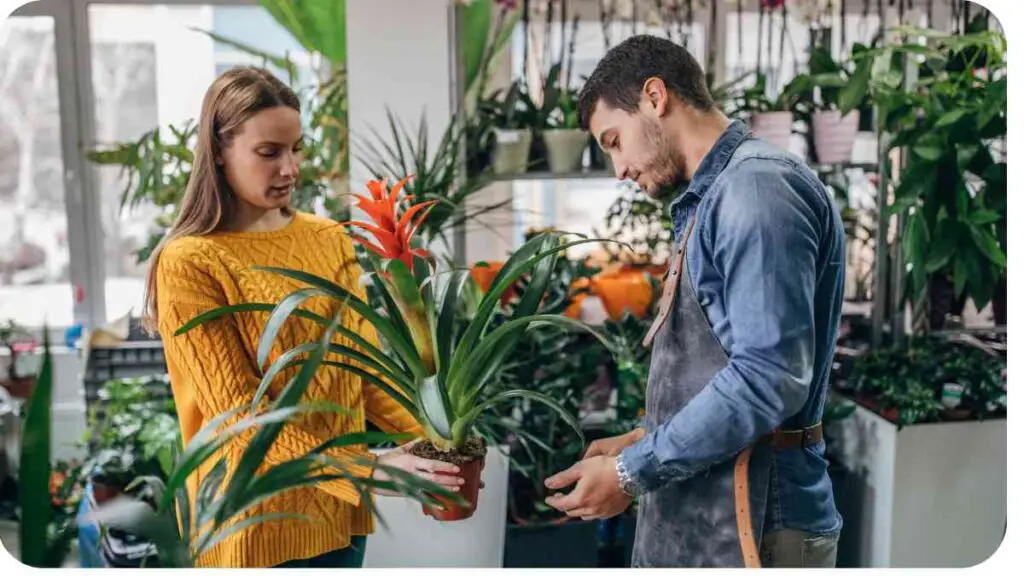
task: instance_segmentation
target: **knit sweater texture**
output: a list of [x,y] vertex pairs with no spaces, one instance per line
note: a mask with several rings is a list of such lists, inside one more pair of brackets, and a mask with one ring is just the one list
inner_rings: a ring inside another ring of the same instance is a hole
[[[358,282],[361,273],[350,238],[336,222],[298,211],[287,226],[272,232],[220,232],[203,236],[181,237],[169,243],[159,257],[157,276],[157,305],[160,330],[183,441],[186,446],[199,430],[223,412],[251,403],[263,375],[256,362],[256,350],[268,312],[235,313],[176,336],[175,331],[198,314],[221,306],[245,303],[276,303],[295,290],[307,285],[270,272],[252,269],[257,265],[296,269],[328,279],[365,299],[365,291]],[[330,480],[311,487],[293,489],[275,496],[249,510],[243,517],[278,513],[297,514],[306,518],[273,520],[255,524],[220,542],[198,560],[200,567],[270,567],[292,559],[308,558],[349,546],[351,535],[369,535],[375,526],[369,510],[350,480]],[[310,384],[303,401],[325,400],[345,407],[344,413],[314,412],[296,418],[284,427],[258,474],[273,465],[299,457],[333,437],[366,430],[366,419],[387,433],[422,433],[414,418],[380,388],[338,368],[322,366]],[[267,366],[283,352],[303,343],[318,341],[325,329],[314,321],[292,317],[285,323],[276,339]],[[221,455],[226,458],[230,475],[252,437],[254,429],[231,442],[189,479],[188,490],[194,513],[197,488]],[[378,340],[372,326],[347,307],[341,323],[375,345]],[[329,318],[335,314],[339,301],[316,296],[301,307]],[[262,403],[264,410],[299,370],[296,366],[278,375]],[[354,456],[371,457],[365,445],[330,449],[328,455],[350,463]],[[370,474],[368,467],[352,464],[347,471],[363,478]],[[354,346],[351,341],[337,335],[334,341]],[[330,360],[344,359],[328,354]]]

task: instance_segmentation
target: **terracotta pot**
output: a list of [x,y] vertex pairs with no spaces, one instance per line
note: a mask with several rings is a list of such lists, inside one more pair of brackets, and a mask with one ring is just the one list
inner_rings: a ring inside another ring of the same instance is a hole
[[792,136],[793,113],[786,111],[753,114],[751,120],[751,129],[754,135],[785,150],[789,150]]
[[94,481],[92,485],[93,495],[97,504],[101,504],[121,494],[121,490],[115,487],[100,483]]
[[429,515],[440,521],[457,521],[467,519],[473,516],[477,507],[482,471],[483,457],[469,463],[459,466],[459,473],[455,475],[462,478],[466,481],[459,489],[460,496],[467,502],[467,506],[460,506],[451,501],[447,501],[440,506],[433,506],[423,505],[422,508],[425,515]]
[[814,132],[814,142],[816,154],[819,164],[843,164],[851,161],[859,124],[859,110],[854,110],[842,117],[840,111],[816,111],[812,117],[812,128]]
[[955,409],[944,409],[941,414],[945,420],[956,421],[968,420],[972,415],[971,409],[965,408],[957,408]]
[[5,380],[0,383],[8,392],[12,397],[26,400],[30,399],[37,379],[33,376],[19,377],[12,380]]
[[647,311],[654,297],[653,286],[644,273],[646,269],[637,267],[624,267],[617,270],[600,274],[594,278],[591,285],[594,293],[600,298],[609,317],[614,320],[618,320],[628,308],[634,316],[643,317]]

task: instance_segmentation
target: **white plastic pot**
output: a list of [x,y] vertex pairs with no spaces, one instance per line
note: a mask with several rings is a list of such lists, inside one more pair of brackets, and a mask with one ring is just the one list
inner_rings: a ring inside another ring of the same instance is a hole
[[527,167],[531,143],[532,133],[529,129],[508,130],[504,129],[494,129],[495,140],[492,152],[492,163],[496,174],[512,174],[525,172]]
[[752,114],[751,129],[754,135],[785,150],[789,150],[792,132],[793,116],[791,112],[785,111]]
[[589,142],[589,133],[574,129],[550,129],[542,133],[545,145],[548,163],[551,171],[556,174],[562,174],[580,171],[582,167],[583,154]]
[[851,161],[859,125],[860,114],[859,110],[854,110],[842,117],[839,111],[816,111],[812,117],[812,126],[816,155],[820,164],[843,164]]

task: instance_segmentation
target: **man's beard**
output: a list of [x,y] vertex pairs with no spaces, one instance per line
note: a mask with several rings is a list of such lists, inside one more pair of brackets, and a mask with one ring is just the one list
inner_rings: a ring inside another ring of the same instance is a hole
[[644,125],[644,136],[648,145],[654,152],[652,159],[644,169],[654,180],[655,190],[648,192],[651,197],[663,201],[672,199],[688,186],[689,182],[686,177],[686,163],[680,152],[676,150],[665,134],[661,126],[652,120],[645,120]]

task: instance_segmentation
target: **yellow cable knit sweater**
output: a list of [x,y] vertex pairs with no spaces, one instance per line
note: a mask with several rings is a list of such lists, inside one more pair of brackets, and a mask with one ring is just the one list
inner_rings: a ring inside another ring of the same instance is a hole
[[[358,284],[360,271],[351,242],[344,230],[332,221],[298,211],[288,226],[273,232],[217,233],[200,237],[184,237],[169,243],[158,259],[157,296],[159,323],[183,440],[187,444],[204,425],[223,412],[250,402],[262,378],[256,364],[257,344],[268,313],[242,313],[207,324],[177,337],[173,332],[197,314],[224,305],[252,302],[276,303],[302,284],[275,274],[250,269],[260,265],[299,269],[331,280],[363,298],[365,292]],[[350,481],[335,480],[312,487],[290,490],[258,505],[247,516],[286,512],[305,516],[309,519],[277,520],[254,525],[220,543],[198,560],[201,567],[270,567],[291,559],[306,558],[349,546],[351,536],[371,534],[374,520]],[[365,430],[365,418],[386,432],[421,433],[415,419],[383,391],[348,373],[325,366],[310,384],[305,400],[322,399],[347,407],[346,414],[313,413],[285,427],[267,457],[269,465],[296,458],[330,438],[346,433]],[[281,329],[269,361],[289,348],[318,339],[323,327],[309,320],[293,318]],[[371,325],[347,310],[343,324],[373,343],[378,341]],[[233,471],[252,433],[226,446],[222,453]],[[332,301],[316,297],[302,307],[328,317],[333,314]],[[366,447],[335,449],[329,454],[345,461],[356,453],[368,456]],[[217,460],[215,456],[188,484],[192,502],[201,479]],[[281,374],[271,387],[271,397],[280,392],[298,367]],[[351,471],[364,478],[370,470],[354,466]]]

